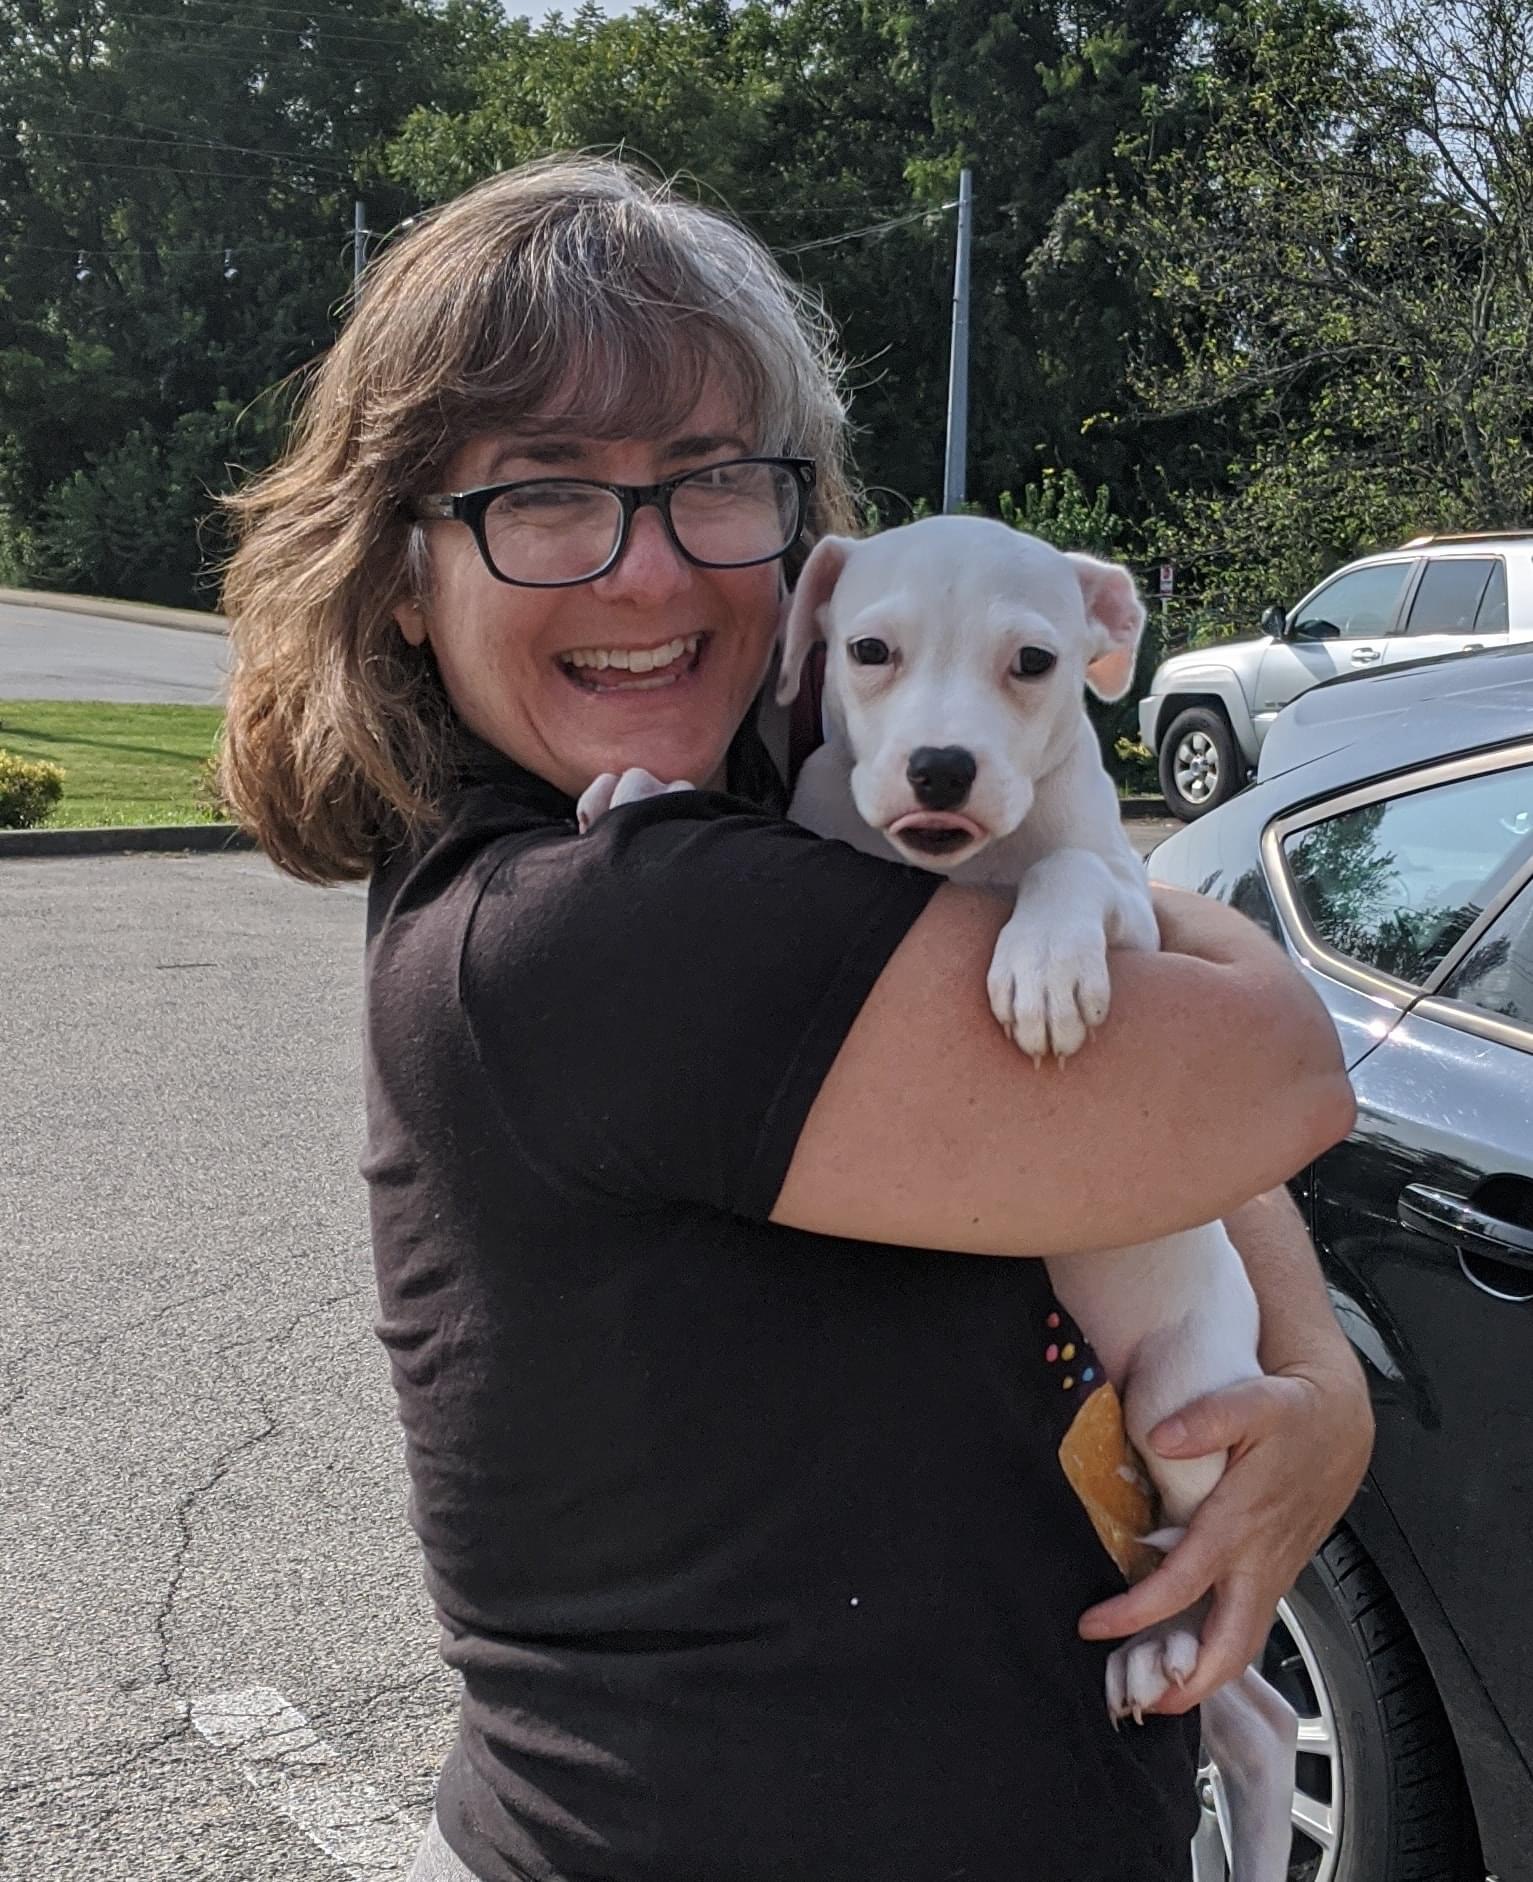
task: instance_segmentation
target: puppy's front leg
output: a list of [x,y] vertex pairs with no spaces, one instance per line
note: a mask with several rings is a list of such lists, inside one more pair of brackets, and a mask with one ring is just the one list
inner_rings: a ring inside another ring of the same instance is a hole
[[587,787],[577,802],[576,811],[577,825],[581,834],[585,834],[597,820],[611,809],[657,795],[695,789],[689,781],[681,780],[665,783],[642,768],[632,768],[620,774],[602,773]]
[[1090,1031],[1106,1018],[1110,1001],[1107,956],[1110,932],[1122,926],[1118,908],[1128,900],[1107,863],[1095,851],[1066,847],[1043,857],[1026,870],[1018,890],[1015,911],[997,939],[988,979],[989,1002],[999,1023],[1019,1048],[1040,1062],[1047,1052],[1063,1058],[1081,1049]]

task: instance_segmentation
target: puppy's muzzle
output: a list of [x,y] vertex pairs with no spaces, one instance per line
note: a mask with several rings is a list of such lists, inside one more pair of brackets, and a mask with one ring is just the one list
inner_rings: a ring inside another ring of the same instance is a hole
[[925,809],[936,811],[954,811],[965,802],[977,774],[976,762],[971,752],[959,747],[922,747],[913,752],[908,762],[906,775],[918,803]]

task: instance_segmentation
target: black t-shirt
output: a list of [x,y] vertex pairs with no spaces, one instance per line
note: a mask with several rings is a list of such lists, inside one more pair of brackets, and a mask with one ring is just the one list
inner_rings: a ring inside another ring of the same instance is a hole
[[447,824],[424,849],[387,860],[371,889],[367,979],[367,1159],[381,1312],[407,1443],[412,1507],[448,1658],[465,1679],[459,1737],[441,1776],[436,1807],[449,1845],[489,1882],[1184,1882],[1195,1818],[1192,1720],[1112,1731],[1103,1702],[1103,1648],[1077,1639],[1079,1612],[1122,1585],[1055,1456],[1092,1369],[1066,1371],[1043,1263],[935,1253],[800,1233],[767,1221],[810,1105],[865,997],[937,884],[934,876],[862,856],[724,794],[673,794],[614,812],[580,838],[567,798],[487,753],[451,800]]

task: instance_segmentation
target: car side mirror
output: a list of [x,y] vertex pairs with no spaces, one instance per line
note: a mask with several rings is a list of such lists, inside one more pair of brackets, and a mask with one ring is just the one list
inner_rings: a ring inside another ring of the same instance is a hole
[[1276,605],[1270,605],[1264,611],[1260,618],[1261,631],[1276,639],[1284,639],[1287,633],[1287,621],[1284,609]]
[[1313,642],[1341,639],[1341,629],[1336,625],[1323,619],[1311,618],[1293,624],[1285,630],[1285,637],[1295,641]]

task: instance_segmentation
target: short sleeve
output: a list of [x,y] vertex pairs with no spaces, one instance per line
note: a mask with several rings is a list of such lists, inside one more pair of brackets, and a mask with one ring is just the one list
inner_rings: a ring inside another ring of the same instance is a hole
[[940,882],[933,874],[870,857],[777,819],[742,813],[735,800],[704,793],[671,794],[609,813],[586,837],[560,835],[511,850],[488,874],[464,935],[458,992],[477,1055],[522,1154],[559,1188],[638,1207],[690,1201],[762,1221],[774,1206],[808,1111],[872,985]]

